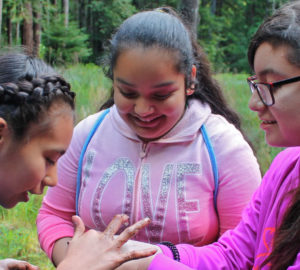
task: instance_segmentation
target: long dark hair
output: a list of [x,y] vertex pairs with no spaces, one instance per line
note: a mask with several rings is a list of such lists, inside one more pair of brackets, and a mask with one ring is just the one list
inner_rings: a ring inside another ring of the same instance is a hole
[[[133,48],[139,46],[146,48],[158,47],[173,52],[177,57],[178,61],[176,66],[179,72],[185,75],[185,83],[186,89],[193,84],[195,85],[195,91],[193,95],[187,97],[187,104],[190,99],[197,99],[210,105],[212,112],[223,116],[240,130],[240,120],[237,114],[230,108],[226,102],[220,87],[217,82],[213,78],[211,72],[210,65],[204,52],[197,42],[194,38],[191,32],[174,10],[168,7],[164,7],[151,11],[144,11],[136,14],[124,21],[112,38],[110,46],[110,65],[108,75],[113,80],[113,70],[119,55],[125,50],[129,48]],[[112,106],[114,103],[112,92],[110,99],[102,105],[100,109],[103,109]],[[194,64],[197,69],[196,81],[191,82],[191,71]]]
[[[287,45],[289,48],[289,53],[287,59],[290,63],[299,67],[300,67],[300,1],[296,1],[283,6],[279,9],[270,17],[264,21],[255,34],[251,41],[248,51],[248,58],[250,66],[253,68],[254,64],[254,57],[257,49],[262,43],[267,42],[275,47],[282,45]],[[290,206],[287,210],[280,225],[277,229],[275,233],[272,252],[263,264],[271,263],[271,269],[276,270],[287,269],[287,267],[293,263],[299,251],[300,245],[300,183],[299,186],[294,192]]]
[[4,54],[0,58],[0,116],[7,121],[9,129],[12,131],[13,138],[17,141],[21,141],[25,138],[31,123],[48,123],[44,117],[53,103],[57,103],[65,105],[66,103],[73,111],[75,105],[74,101],[75,93],[70,90],[70,84],[64,80],[61,76],[56,74],[54,70],[40,59],[35,58],[19,53]]

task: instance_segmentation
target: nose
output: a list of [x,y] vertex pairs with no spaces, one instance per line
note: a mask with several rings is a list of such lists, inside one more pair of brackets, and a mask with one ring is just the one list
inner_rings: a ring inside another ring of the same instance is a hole
[[266,106],[261,100],[257,91],[253,91],[252,94],[251,98],[250,99],[248,104],[249,108],[253,111],[261,111],[265,109],[266,107]]
[[150,101],[145,98],[141,97],[137,99],[135,103],[134,110],[135,113],[140,116],[143,117],[150,115],[154,112],[154,107],[151,101]]
[[46,175],[43,180],[43,184],[46,186],[48,186],[52,187],[56,185],[58,180],[57,173],[57,163],[55,163],[55,164],[47,169]]
[[32,190],[29,191],[33,194],[41,194],[43,193],[43,189],[45,186],[49,186],[52,187],[56,185],[58,180],[57,175],[57,166],[56,164],[52,166],[47,168],[46,174],[42,180],[43,181],[39,182]]

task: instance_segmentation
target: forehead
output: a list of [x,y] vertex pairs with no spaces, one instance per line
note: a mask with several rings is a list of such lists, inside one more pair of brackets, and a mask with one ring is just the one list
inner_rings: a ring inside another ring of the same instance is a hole
[[[54,102],[48,109],[41,113],[41,114],[37,122],[33,123],[31,123],[28,129],[26,139],[27,141],[33,138],[38,137],[46,137],[54,134],[52,133],[57,131],[57,130],[56,126],[61,122],[65,120],[65,121],[69,121],[70,118],[73,123],[74,119],[74,112],[71,107],[67,104],[63,102],[57,101],[59,102]],[[63,132],[63,127],[62,130]]]
[[120,54],[116,62],[114,70],[114,75],[121,76],[130,77],[133,79],[140,77],[162,74],[160,75],[171,73],[179,73],[177,66],[178,60],[177,53],[162,48],[154,47],[147,48],[139,47],[135,47],[137,48],[127,49]]
[[254,69],[255,73],[259,76],[266,75],[271,73],[284,75],[288,76],[293,73],[295,67],[288,59],[290,51],[290,47],[288,45],[284,45],[272,46],[269,42],[265,42],[260,45],[256,51],[254,59]]

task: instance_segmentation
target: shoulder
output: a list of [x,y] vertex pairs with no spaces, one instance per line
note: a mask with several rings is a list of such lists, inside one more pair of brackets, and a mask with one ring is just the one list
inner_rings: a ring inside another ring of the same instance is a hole
[[247,142],[244,138],[242,134],[234,125],[230,123],[223,117],[215,114],[211,114],[208,118],[205,123],[206,130],[214,148],[218,149],[221,153],[225,151],[230,151],[228,152],[237,151],[244,151],[253,153],[251,148]]
[[279,175],[284,178],[287,174],[291,174],[292,173],[298,176],[299,176],[300,172],[300,147],[290,147],[280,152],[274,159],[267,173],[268,175],[273,174]]
[[[105,111],[101,111],[94,114],[90,115],[79,122],[75,127],[74,132],[74,136],[79,137],[86,137],[90,132],[95,125],[99,120],[101,116],[105,116],[103,115],[107,112]],[[103,117],[102,120],[104,122],[105,117]]]
[[293,190],[299,186],[300,182],[300,147],[291,147],[284,150],[277,155],[274,159],[270,167],[264,176],[263,181],[263,189],[266,194],[266,190],[270,190],[270,193],[274,193],[276,191],[281,190],[285,195],[291,190]]

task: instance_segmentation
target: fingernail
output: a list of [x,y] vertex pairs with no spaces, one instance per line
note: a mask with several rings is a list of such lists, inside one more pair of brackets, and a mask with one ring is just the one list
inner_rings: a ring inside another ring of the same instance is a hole
[[150,218],[148,217],[147,217],[142,220],[145,222],[150,222]]
[[129,220],[128,222],[129,218],[128,215],[124,214],[122,214],[122,219],[125,220],[126,220],[123,224],[125,225],[123,226],[128,226],[129,224]]

